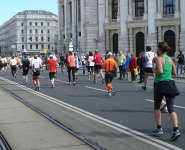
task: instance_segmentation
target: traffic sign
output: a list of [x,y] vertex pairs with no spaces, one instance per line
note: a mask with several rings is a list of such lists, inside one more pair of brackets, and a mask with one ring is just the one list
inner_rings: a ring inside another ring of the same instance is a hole
[[16,45],[12,45],[11,48],[16,48]]

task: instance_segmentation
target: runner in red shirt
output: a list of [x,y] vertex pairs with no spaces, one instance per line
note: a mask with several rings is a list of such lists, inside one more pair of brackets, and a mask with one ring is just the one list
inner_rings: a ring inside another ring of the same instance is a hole
[[102,57],[98,52],[98,50],[95,50],[95,54],[94,57],[93,55],[95,64],[94,69],[95,69],[94,76],[94,82],[97,83],[97,70],[99,70],[99,72],[102,78],[102,83],[103,85],[105,81],[104,76],[102,72],[102,67],[103,69],[102,64]]
[[50,70],[49,75],[52,86],[53,89],[54,87],[54,80],[56,72],[56,66],[59,66],[57,61],[54,59],[53,60],[53,55],[50,55],[49,58],[51,59],[46,62],[46,67],[49,63],[50,67]]

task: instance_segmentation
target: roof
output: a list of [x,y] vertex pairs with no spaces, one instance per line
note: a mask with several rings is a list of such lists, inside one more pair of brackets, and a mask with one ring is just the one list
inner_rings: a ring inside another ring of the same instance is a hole
[[58,16],[50,12],[42,10],[26,10],[18,13],[16,14],[18,15],[53,15]]

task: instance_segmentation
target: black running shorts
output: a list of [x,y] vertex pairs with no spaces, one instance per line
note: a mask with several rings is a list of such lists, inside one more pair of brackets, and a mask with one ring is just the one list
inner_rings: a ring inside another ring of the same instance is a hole
[[40,70],[38,71],[33,71],[33,76],[40,76]]
[[148,73],[153,73],[153,72],[152,68],[145,68],[145,72]]
[[105,74],[105,78],[106,84],[111,83],[115,75],[115,73],[108,73],[110,74]]
[[23,69],[23,76],[28,75],[29,69],[30,68],[26,69]]
[[55,76],[56,72],[49,72],[49,74],[50,80],[54,78],[55,78]]
[[95,65],[94,68],[96,72],[98,69],[102,69],[102,65]]

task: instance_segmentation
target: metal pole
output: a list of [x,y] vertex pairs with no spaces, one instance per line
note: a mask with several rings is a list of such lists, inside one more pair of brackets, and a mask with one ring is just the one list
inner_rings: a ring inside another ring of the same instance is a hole
[[78,31],[78,0],[76,0],[76,50],[78,57],[79,55],[79,48],[78,35],[79,34]]

